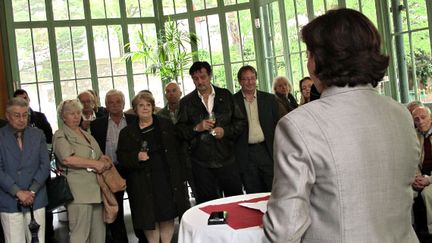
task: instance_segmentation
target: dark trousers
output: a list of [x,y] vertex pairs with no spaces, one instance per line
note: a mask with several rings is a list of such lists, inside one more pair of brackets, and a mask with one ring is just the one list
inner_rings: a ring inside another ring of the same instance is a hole
[[248,156],[249,160],[245,163],[246,165],[242,174],[242,177],[246,193],[270,192],[272,188],[273,176],[273,160],[270,154],[267,149],[265,142],[257,144],[252,144],[248,146]]
[[115,193],[115,195],[118,205],[118,213],[116,218],[114,222],[110,224],[107,224],[106,233],[106,243],[128,243],[128,238],[124,220],[124,212],[123,203],[124,191],[120,191],[120,192]]
[[[46,211],[45,216],[45,241],[46,243],[50,243],[57,242],[56,237],[55,239],[55,234],[53,222],[53,213],[51,212]],[[49,175],[48,178],[46,181],[47,184],[51,179],[51,177]]]
[[224,196],[230,196],[243,194],[241,178],[238,171],[237,164],[233,163],[219,168],[208,168],[201,165],[195,162],[192,162],[192,171],[195,183],[196,194],[195,196],[197,204],[201,203],[222,197],[222,192]]

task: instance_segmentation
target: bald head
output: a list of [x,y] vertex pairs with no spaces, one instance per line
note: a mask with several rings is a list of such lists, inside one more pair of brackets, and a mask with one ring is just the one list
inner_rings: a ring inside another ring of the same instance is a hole
[[413,110],[412,115],[413,119],[418,131],[424,133],[429,131],[431,127],[432,118],[431,117],[431,112],[429,108],[427,107],[418,107]]
[[182,93],[179,86],[176,82],[169,82],[165,87],[165,96],[167,100],[169,105],[173,105],[178,104]]

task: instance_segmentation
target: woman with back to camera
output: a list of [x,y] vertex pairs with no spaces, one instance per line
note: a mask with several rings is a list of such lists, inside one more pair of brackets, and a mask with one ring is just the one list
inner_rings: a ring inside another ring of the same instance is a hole
[[174,219],[184,213],[189,206],[187,194],[183,185],[184,180],[181,171],[178,152],[179,147],[175,135],[174,126],[170,120],[153,115],[155,104],[153,96],[147,93],[140,93],[132,99],[133,109],[137,115],[137,121],[130,124],[120,132],[117,153],[119,162],[124,166],[128,173],[127,182],[127,191],[129,198],[134,229],[143,230],[149,243],[170,243],[174,232]]
[[389,61],[389,57],[381,53],[381,41],[378,30],[366,16],[355,10],[342,8],[329,11],[313,20],[303,27],[301,34],[307,48],[308,57],[307,66],[311,78],[322,97],[301,107],[281,118],[276,128],[274,142],[274,177],[272,191],[263,220],[266,242],[339,243],[366,242],[416,243],[418,240],[411,224],[411,211],[413,200],[411,184],[414,180],[420,154],[420,149],[412,119],[407,109],[401,104],[389,97],[380,95],[375,88],[385,75]]
[[113,166],[110,158],[102,154],[98,144],[94,138],[87,132],[80,128],[81,114],[82,106],[78,100],[66,100],[61,103],[58,108],[58,116],[64,123],[63,127],[56,131],[54,135],[53,144],[54,153],[60,164],[67,178],[74,200],[67,205],[68,216],[70,235],[70,243],[105,243],[105,224],[103,220],[103,212],[102,195],[101,190],[96,178],[96,173],[101,173]]

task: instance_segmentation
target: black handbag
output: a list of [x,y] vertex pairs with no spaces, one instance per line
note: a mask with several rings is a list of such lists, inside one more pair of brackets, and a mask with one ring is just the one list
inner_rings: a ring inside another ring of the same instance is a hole
[[[74,199],[69,186],[65,175],[63,175],[61,169],[55,168],[50,170],[55,173],[57,177],[51,178],[53,179],[47,181],[47,186],[48,204],[45,210],[50,212],[59,207],[67,204],[73,201]],[[57,168],[57,162],[56,165]],[[66,171],[67,173],[67,168]]]

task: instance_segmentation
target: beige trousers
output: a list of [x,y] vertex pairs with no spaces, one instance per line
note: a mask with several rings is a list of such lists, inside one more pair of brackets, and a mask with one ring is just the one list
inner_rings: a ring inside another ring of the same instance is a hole
[[[28,224],[30,223],[31,217],[30,212],[24,213],[20,212],[14,213],[10,213],[2,212],[0,215],[6,243],[31,243],[31,232],[29,231]],[[39,243],[45,243],[45,208],[41,208],[34,211],[34,216],[36,221],[40,226],[38,234]]]
[[69,224],[70,236],[70,243],[105,243],[105,224],[103,221],[103,204],[74,204],[72,203],[67,206]]

